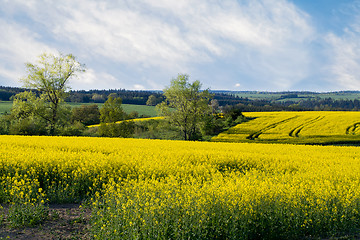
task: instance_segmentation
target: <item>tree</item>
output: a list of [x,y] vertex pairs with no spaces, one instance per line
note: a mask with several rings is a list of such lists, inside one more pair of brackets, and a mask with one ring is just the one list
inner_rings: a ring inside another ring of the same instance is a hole
[[71,54],[66,55],[60,54],[57,56],[51,54],[45,53],[40,55],[37,64],[26,63],[26,67],[28,75],[22,79],[24,86],[30,88],[38,90],[41,94],[40,98],[44,100],[45,106],[50,112],[50,116],[47,120],[50,127],[50,134],[54,135],[56,124],[58,120],[59,106],[64,100],[66,91],[69,89],[69,80],[77,75],[77,73],[85,71],[84,65],[76,61],[75,57]]
[[189,75],[183,74],[179,74],[177,78],[171,80],[170,87],[163,89],[166,100],[156,106],[158,108],[163,116],[167,116],[169,118],[170,122],[179,128],[183,136],[184,140],[194,140],[198,138],[197,134],[199,131],[199,123],[203,121],[205,116],[211,113],[211,108],[209,107],[209,103],[212,97],[208,89],[203,91],[200,90],[202,85],[199,81],[189,82]]
[[213,115],[214,114],[218,113],[219,109],[219,104],[218,100],[214,99],[212,99],[210,103],[210,106],[212,110]]
[[160,103],[164,100],[162,96],[160,95],[159,97],[159,94],[153,94],[149,96],[147,101],[146,104],[146,105],[151,106],[155,106]]
[[152,95],[151,94],[148,98],[147,103],[146,101],[146,105],[151,106],[155,106],[157,104],[157,100],[156,96]]
[[[98,130],[99,135],[105,137],[131,137],[134,132],[135,126],[134,121],[122,121],[127,118],[127,114],[123,111],[122,106],[122,99],[119,97],[114,97],[110,94],[107,101],[105,102],[103,106],[100,110],[100,120],[101,124]],[[117,123],[119,121],[123,122]]]
[[119,97],[115,98],[111,96],[110,95],[107,101],[106,101],[100,110],[100,122],[103,123],[114,123],[118,121],[124,120],[126,115],[122,108],[122,99]]
[[104,96],[96,93],[93,94],[91,99],[96,103],[103,103],[105,100]]
[[[35,92],[29,91],[25,91],[12,97],[13,102],[11,110],[11,114],[9,115],[10,125],[10,134],[35,135],[48,135],[50,126],[48,122],[51,122],[52,111],[51,110],[44,94],[41,94],[39,97]],[[71,111],[70,106],[64,104],[60,104],[58,108],[57,114],[58,118],[56,123],[57,127],[63,127],[69,124],[68,120],[70,117]]]
[[89,105],[81,105],[80,107],[76,107],[72,109],[72,121],[75,122],[77,121],[80,122],[85,125],[91,125],[100,123],[100,112],[97,104],[93,104]]

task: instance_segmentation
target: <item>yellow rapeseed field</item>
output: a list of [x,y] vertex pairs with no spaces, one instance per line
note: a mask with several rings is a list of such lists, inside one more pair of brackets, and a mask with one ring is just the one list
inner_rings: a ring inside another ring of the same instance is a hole
[[360,142],[360,112],[336,112],[315,111],[311,112],[255,112],[243,113],[250,120],[234,127],[212,138],[212,141],[229,142],[267,142],[298,143],[343,143]]
[[45,204],[53,202],[79,202],[87,200],[92,207],[92,234],[95,239],[292,239],[308,237],[327,237],[358,232],[360,225],[360,162],[359,147],[314,146],[275,144],[221,143],[99,138],[0,136],[0,199],[2,203]]

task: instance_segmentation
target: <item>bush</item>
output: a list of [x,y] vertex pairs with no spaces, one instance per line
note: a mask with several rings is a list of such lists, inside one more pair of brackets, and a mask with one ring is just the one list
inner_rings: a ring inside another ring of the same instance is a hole
[[105,124],[105,123],[100,124],[98,131],[99,136],[104,137],[120,137],[127,138],[132,137],[135,131],[135,123],[132,121],[122,121],[124,122],[116,123],[109,123]]
[[18,120],[13,120],[9,128],[9,134],[16,135],[47,135],[47,128],[46,124],[42,121],[38,119],[29,117],[31,118],[20,119]]
[[201,132],[203,136],[210,135],[216,135],[220,133],[223,129],[224,128],[224,124],[222,119],[216,116],[211,115],[209,116],[205,116],[200,128]]
[[10,115],[5,115],[0,117],[0,134],[2,135],[9,134],[10,122]]
[[134,138],[156,139],[177,140],[181,140],[182,138],[181,134],[179,133],[178,128],[172,125],[166,120],[151,120],[147,121],[140,121],[136,122],[135,129]]
[[59,131],[58,135],[63,136],[82,136],[84,131],[86,128],[82,123],[78,122],[74,122],[74,124],[66,126],[63,127],[59,129]]
[[97,104],[94,104],[90,105],[82,105],[79,107],[73,108],[72,111],[72,117],[71,117],[73,122],[80,122],[85,125],[92,125],[100,123],[100,112]]

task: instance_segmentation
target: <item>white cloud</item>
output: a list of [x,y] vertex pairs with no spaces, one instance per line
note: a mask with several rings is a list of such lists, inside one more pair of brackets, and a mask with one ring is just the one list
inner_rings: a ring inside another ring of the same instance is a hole
[[343,90],[360,90],[360,33],[347,30],[342,37],[336,35],[332,33],[328,35],[326,39],[329,44],[329,56],[331,60],[329,71],[332,74],[328,77],[331,83],[336,85]]
[[327,44],[327,57],[330,58],[328,67],[326,69],[329,73],[328,80],[331,85],[337,86],[337,89],[346,90],[360,90],[360,18],[360,1],[355,1],[345,6],[343,11],[346,17],[350,17],[350,21],[340,34],[330,33],[325,36],[325,40]]
[[136,84],[132,86],[134,87],[131,89],[138,90],[143,90],[146,88],[142,85],[140,84]]
[[120,81],[115,77],[110,74],[103,72],[98,72],[93,69],[90,68],[85,71],[85,73],[81,73],[77,78],[72,78],[70,82],[71,87],[74,89],[118,89],[122,88],[123,83]]
[[39,55],[43,52],[56,52],[55,50],[49,47],[45,44],[40,43],[37,39],[40,37],[38,35],[19,25],[14,23],[9,23],[1,19],[0,20],[0,32],[3,32],[0,42],[0,76],[8,81],[8,85],[19,85],[18,81],[25,73],[25,62],[32,62],[36,60],[38,55]]
[[91,85],[95,84],[98,79],[98,78],[95,71],[92,69],[86,69],[86,71],[85,72],[80,74],[80,75],[76,77],[78,78],[74,78],[71,80],[73,84],[80,85]]
[[[211,79],[212,75],[208,75],[207,64],[226,60],[234,66],[234,72],[240,71],[257,81],[263,81],[264,85],[285,89],[298,82],[309,74],[308,68],[311,64],[308,53],[307,43],[312,40],[314,32],[308,16],[286,0],[212,1],[169,0],[109,1],[86,0],[54,2],[52,1],[28,1],[26,6],[20,1],[7,2],[4,8],[10,12],[20,11],[34,21],[34,25],[41,25],[48,32],[30,35],[29,45],[36,46],[31,49],[27,46],[22,59],[29,61],[34,54],[38,55],[40,49],[46,46],[42,41],[55,41],[54,45],[73,49],[85,60],[91,61],[93,72],[88,73],[87,79],[73,83],[78,85],[85,84],[99,87],[98,75],[107,79],[104,88],[110,84],[129,86],[135,86],[114,78],[117,66],[136,73],[124,75],[143,79],[138,84],[145,88],[157,86],[157,90],[168,83],[169,79],[179,72],[194,72],[205,79]],[[109,62],[105,69],[99,69],[96,64],[104,61]],[[14,35],[7,40],[0,40],[0,44],[22,38]],[[26,29],[24,34],[29,39],[30,30]],[[14,45],[12,52],[20,52]],[[237,80],[226,87],[233,87]],[[225,71],[219,67],[218,72]],[[107,70],[109,76],[103,75]]]

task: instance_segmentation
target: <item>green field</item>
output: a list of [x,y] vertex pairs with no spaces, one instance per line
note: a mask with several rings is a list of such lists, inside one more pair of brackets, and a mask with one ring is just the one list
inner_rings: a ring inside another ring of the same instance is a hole
[[[360,99],[360,93],[356,92],[334,92],[324,93],[302,92],[285,92],[281,93],[277,92],[269,92],[249,91],[242,92],[229,92],[227,93],[238,97],[247,98],[251,100],[261,100],[282,101],[286,100],[287,101],[295,101],[295,102],[306,99],[319,98],[323,99],[327,98],[331,98],[335,100],[351,100]],[[297,97],[290,97],[296,93]]]
[[0,101],[0,114],[3,114],[7,112],[9,113],[12,106],[12,102],[10,101]]
[[[124,110],[126,113],[130,113],[134,111],[136,111],[140,114],[138,115],[146,115],[150,117],[155,117],[158,115],[154,106],[138,105],[126,104],[122,104],[122,106]],[[9,113],[12,106],[12,102],[10,101],[0,101],[0,114],[5,114],[3,113],[7,112]],[[66,103],[68,104],[72,107],[78,107],[82,105],[90,105],[94,103]],[[100,107],[104,104],[100,104],[99,102],[98,106]]]
[[223,142],[251,142],[274,143],[307,144],[345,144],[360,145],[360,112],[315,112],[259,112],[243,113],[248,119],[248,121],[240,124],[212,138],[212,141]]

